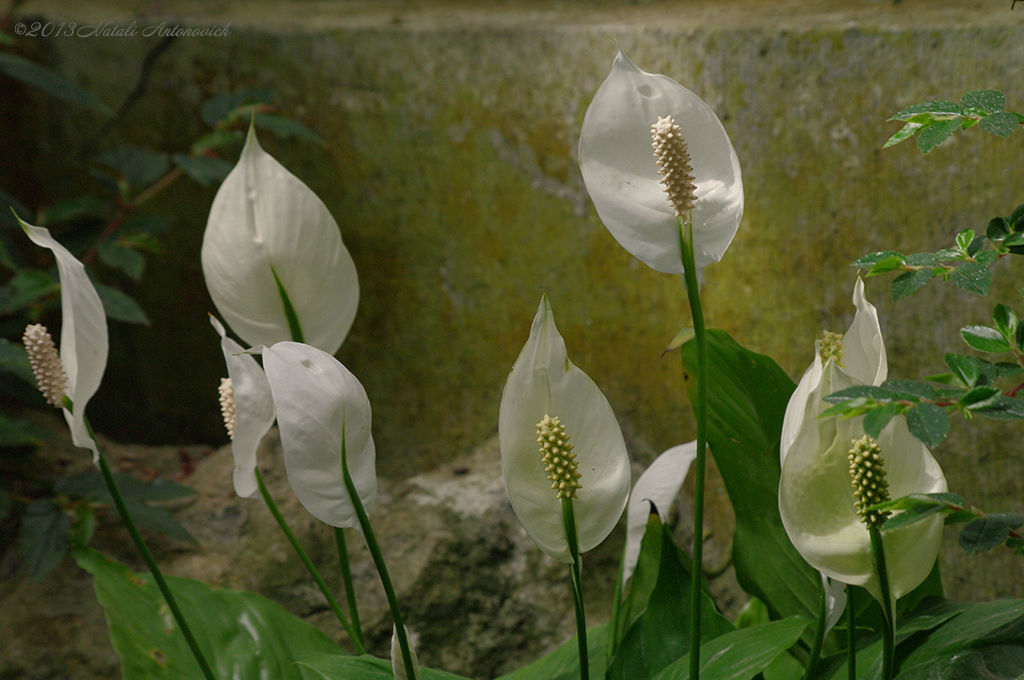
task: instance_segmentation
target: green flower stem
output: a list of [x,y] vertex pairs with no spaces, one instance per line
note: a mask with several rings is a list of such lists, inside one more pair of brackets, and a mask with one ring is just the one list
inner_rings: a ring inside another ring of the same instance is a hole
[[344,529],[335,526],[334,530],[345,589],[352,625],[358,639],[362,642],[362,633],[359,618],[357,604],[354,595],[354,587],[351,569],[348,557],[347,542],[344,533]]
[[696,457],[693,464],[695,479],[695,489],[692,558],[694,572],[692,582],[690,624],[690,679],[699,680],[700,668],[701,612],[703,532],[704,498],[707,436],[708,373],[708,358],[706,332],[699,291],[693,246],[692,219],[684,223],[680,221],[680,240],[684,271],[684,277],[694,329],[697,354],[697,401],[693,404],[697,423]]
[[[107,489],[113,500],[114,504],[139,552],[151,573],[190,649],[205,678],[209,680],[215,680],[214,675],[182,613],[170,588],[165,580],[159,567],[138,529],[130,513],[103,453],[99,448],[97,443],[100,470]],[[95,437],[88,419],[84,421],[89,435],[95,442]],[[72,402],[65,396],[65,407],[72,411]]]
[[290,528],[270,494],[258,469],[255,472],[259,490],[264,501],[298,556],[309,572],[326,599],[331,610],[347,632],[358,654],[362,655],[366,653],[361,639],[345,617],[339,605],[316,568]]
[[589,680],[589,658],[584,604],[582,590],[581,569],[572,498],[562,497],[562,514],[570,555],[572,559],[570,566],[570,573],[576,618],[581,680]]
[[847,605],[846,609],[847,617],[847,643],[848,665],[848,680],[857,680],[856,669],[856,638],[855,615],[855,588],[852,586],[847,586]]
[[812,647],[803,678],[808,680],[814,676],[820,656],[825,633],[827,613],[827,595],[824,580],[821,580],[819,607],[817,614],[817,623]]
[[880,583],[883,614],[883,667],[882,680],[890,680],[893,676],[894,664],[895,630],[895,614],[890,593],[884,549],[880,530],[873,526],[869,528],[872,553]]
[[390,607],[400,648],[406,668],[406,677],[411,680],[417,677],[415,664],[412,659],[408,638],[396,595],[384,559],[367,514],[362,504],[357,490],[348,470],[344,427],[342,431],[341,461],[344,483],[360,524],[367,546],[376,567]]

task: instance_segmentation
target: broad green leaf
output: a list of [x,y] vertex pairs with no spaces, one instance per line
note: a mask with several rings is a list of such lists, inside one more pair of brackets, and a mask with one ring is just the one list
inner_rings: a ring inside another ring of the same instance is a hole
[[56,202],[40,211],[38,219],[41,226],[49,226],[86,217],[101,219],[109,213],[109,206],[106,202],[94,196],[87,195]]
[[170,162],[167,154],[155,152],[149,149],[138,147],[122,146],[103,152],[96,157],[97,162],[115,169],[120,177],[131,187],[136,190],[141,190],[147,188],[158,180],[169,170]]
[[898,301],[903,298],[918,290],[928,283],[934,275],[933,269],[929,268],[925,268],[915,271],[909,271],[902,274],[894,279],[891,285],[891,290],[892,298],[894,302]]
[[15,447],[36,445],[53,436],[53,432],[28,419],[12,419],[0,412],[0,447]]
[[19,551],[25,562],[29,576],[35,580],[42,578],[60,563],[69,550],[69,532],[71,528],[71,521],[63,511],[51,499],[41,499],[28,506],[22,519],[21,528],[18,538]]
[[230,172],[233,166],[220,159],[203,156],[192,156],[178,153],[172,156],[173,163],[196,182],[203,186],[209,186],[214,183],[222,181]]
[[884,273],[901,269],[906,262],[906,258],[902,256],[893,256],[880,261],[870,267],[866,275],[868,277],[875,276]]
[[922,129],[925,125],[916,122],[908,121],[901,129],[890,137],[883,146],[883,148],[888,148],[908,139]]
[[989,353],[1002,353],[1010,350],[1009,344],[1000,331],[994,328],[983,326],[969,326],[961,329],[960,332],[965,342],[970,346],[979,351]]
[[[193,490],[174,481],[158,478],[149,483],[123,473],[113,473],[114,479],[125,501],[137,503],[172,500],[194,494]],[[81,498],[98,503],[112,504],[113,502],[100,472],[95,470],[87,472],[59,478],[54,485],[55,493],[75,498]]]
[[128,510],[140,528],[164,534],[183,542],[197,544],[197,542],[192,536],[177,520],[172,514],[160,507],[137,503],[128,503]]
[[908,120],[919,114],[924,113],[945,117],[952,116],[961,117],[965,112],[962,106],[950,101],[932,101],[913,105],[902,110],[888,120]]
[[992,405],[997,397],[1001,394],[999,388],[988,386],[976,386],[970,390],[962,397],[958,403],[961,406],[973,410],[986,407]]
[[[501,676],[496,680],[537,680],[542,678],[546,680],[579,680],[580,674],[578,644],[575,636],[558,649],[528,666],[519,669],[511,673]],[[587,634],[588,650],[590,658],[590,673],[592,678],[604,678],[607,662],[606,657],[608,641],[608,625],[604,624],[588,629]]]
[[926,155],[950,136],[954,132],[961,128],[961,118],[949,120],[941,120],[936,122],[922,130],[917,138],[917,145],[920,151]]
[[109,319],[135,324],[149,326],[150,323],[145,313],[134,299],[117,289],[104,284],[94,283],[97,292],[103,305],[106,315]]
[[118,243],[102,242],[97,244],[97,253],[101,261],[108,266],[121,271],[137,282],[141,279],[145,266],[145,258],[141,253]]
[[286,139],[294,137],[320,145],[325,146],[324,141],[307,127],[295,120],[267,113],[258,112],[255,117],[256,126],[270,131],[279,137]]
[[33,269],[22,269],[15,273],[7,283],[0,288],[0,314],[10,314],[30,305],[42,299],[53,295],[60,290],[59,282],[52,277],[46,272]]
[[[793,616],[785,619],[738,630],[725,634],[702,645],[700,655],[701,661],[700,676],[709,680],[749,680],[765,669],[779,656],[795,644],[810,623],[809,618]],[[690,679],[689,654],[656,675],[654,680],[686,680]]]
[[880,387],[892,393],[896,398],[905,399],[934,399],[935,393],[935,389],[927,383],[916,381],[900,379],[892,379],[884,382]]
[[909,430],[913,436],[930,448],[934,447],[943,441],[948,433],[950,426],[949,416],[943,408],[929,403],[920,403],[906,413],[907,424]]
[[962,548],[971,556],[998,546],[1007,540],[1010,530],[1020,527],[1024,522],[1024,517],[1010,513],[993,513],[978,518],[968,523],[960,533],[959,541]]
[[860,268],[871,267],[883,261],[895,258],[901,262],[905,261],[905,257],[900,253],[893,251],[879,251],[864,256],[851,263],[851,266]]
[[1011,112],[998,112],[985,117],[979,122],[979,127],[989,133],[1004,138],[1009,138],[1017,129],[1021,125],[1016,115]]
[[[608,680],[646,680],[689,652],[690,637],[690,594],[692,586],[692,563],[682,557],[670,534],[655,517],[648,525],[648,532],[655,534],[652,538],[661,541],[660,559],[656,584],[649,597],[645,611],[629,628],[609,666],[607,676]],[[710,640],[732,630],[733,625],[717,611],[714,601],[702,589],[701,640]]]
[[1000,394],[996,396],[988,403],[981,405],[976,405],[971,408],[972,412],[977,413],[996,420],[1017,420],[1024,419],[1024,400],[1019,397],[1012,397]]
[[[309,669],[315,674],[309,677],[325,680],[395,680],[390,661],[367,655],[356,657],[335,654],[311,653],[305,655],[298,661],[299,665]],[[421,680],[466,680],[462,676],[421,667]]]
[[[319,680],[320,674],[296,663],[311,653],[342,654],[342,650],[316,628],[291,614],[278,604],[254,593],[212,588],[191,579],[166,577],[185,618],[216,678],[272,678],[276,680]],[[80,548],[73,553],[80,567],[92,575],[98,600],[105,610],[112,643],[122,662],[122,674],[125,680],[194,680],[202,675],[162,596],[148,574],[138,574],[90,549]]]
[[930,633],[925,641],[909,653],[900,666],[899,680],[930,680],[936,678],[986,678],[990,680],[1017,680],[1024,672],[1024,600],[1000,600],[989,602],[958,605],[965,610]]
[[896,403],[890,402],[879,408],[873,409],[866,414],[863,422],[864,432],[874,438],[878,438],[882,430],[894,416],[898,415],[902,409],[900,405]]
[[657,583],[661,560],[663,524],[659,516],[653,513],[649,517],[641,544],[641,548],[633,574],[629,581],[629,589],[618,611],[618,617],[613,632],[612,648],[613,654],[626,632],[646,609],[652,593]]
[[13,343],[5,338],[0,338],[0,371],[14,374],[24,381],[34,386],[36,382],[26,351],[22,345]]
[[112,111],[92,94],[61,74],[43,67],[29,60],[14,54],[0,53],[0,70],[9,76],[41,91],[48,95],[65,102],[86,107],[108,116],[112,115]]
[[945,362],[962,385],[967,388],[971,388],[977,383],[980,376],[980,371],[978,365],[968,357],[963,356],[951,353],[946,353],[944,357]]
[[860,385],[856,385],[827,395],[824,399],[831,403],[840,403],[848,401],[862,399],[881,402],[891,400],[893,396],[892,392],[883,386]]
[[965,262],[952,272],[951,279],[956,286],[968,292],[983,296],[987,295],[991,284],[991,272],[987,266],[980,262]]
[[1000,303],[996,305],[993,311],[993,320],[998,330],[1008,342],[1012,342],[1017,331],[1018,319],[1014,311],[1005,304]]
[[990,220],[986,230],[986,237],[993,241],[998,241],[1003,240],[1011,234],[1009,221],[1003,217],[995,217]]
[[[733,561],[739,583],[745,590],[765,603],[773,615],[782,617],[798,614],[813,617],[818,609],[820,575],[806,563],[792,545],[782,525],[778,507],[778,489],[780,473],[779,444],[784,413],[795,384],[771,358],[745,350],[722,330],[709,330],[708,335],[709,379],[708,425],[710,449],[722,476],[736,515],[736,529],[733,541]],[[681,347],[684,370],[691,376],[696,376],[696,350],[694,341]],[[696,380],[690,379],[687,384],[691,400],[695,399]]]
[[978,109],[986,113],[992,113],[1002,111],[1005,105],[1005,99],[1003,93],[997,90],[979,90],[966,93],[961,100],[961,106],[968,108]]

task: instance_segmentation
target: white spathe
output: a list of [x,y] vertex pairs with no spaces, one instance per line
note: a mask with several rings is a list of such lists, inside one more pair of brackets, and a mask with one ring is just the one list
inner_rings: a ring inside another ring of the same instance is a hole
[[631,473],[623,436],[608,401],[590,378],[568,360],[564,342],[555,325],[550,305],[545,295],[542,300],[532,325],[529,339],[515,363],[504,388],[499,414],[499,441],[505,485],[515,513],[530,537],[545,553],[566,564],[571,561],[562,515],[561,503],[547,478],[537,442],[537,424],[547,415],[560,418],[577,456],[581,487],[572,501],[580,553],[593,549],[606,538],[622,515],[629,493]]
[[739,162],[731,142],[716,114],[700,97],[666,76],[642,71],[620,50],[613,62],[611,71],[596,93],[585,114],[580,135],[579,160],[585,184],[600,218],[617,241],[629,252],[656,271],[683,274],[679,220],[664,188],[652,150],[651,127],[660,117],[672,116],[680,127],[689,152],[697,198],[692,211],[694,254],[698,283],[706,265],[720,260],[735,236],[743,212],[744,196]]

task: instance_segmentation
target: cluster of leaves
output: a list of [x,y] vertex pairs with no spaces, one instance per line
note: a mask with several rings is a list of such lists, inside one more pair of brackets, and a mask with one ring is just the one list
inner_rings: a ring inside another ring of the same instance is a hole
[[917,135],[917,145],[922,154],[927,154],[958,130],[965,130],[975,126],[991,134],[1007,139],[1024,121],[1024,114],[1004,110],[1005,100],[1003,93],[996,90],[979,90],[966,93],[958,104],[950,101],[933,101],[916,104],[902,110],[888,120],[905,122],[904,126],[887,141],[883,148],[887,148]]
[[[99,513],[108,513],[113,507],[113,502],[98,470],[57,479],[53,486],[53,496],[36,500],[28,505],[22,518],[17,544],[29,576],[34,579],[42,578],[60,563],[72,548],[87,546],[93,535]],[[159,477],[149,484],[129,475],[113,473],[126,504],[139,526],[184,542],[196,544],[195,540],[167,510],[153,503],[171,501],[193,494],[192,489]],[[7,512],[11,509],[9,498]]]
[[945,515],[945,525],[968,522],[959,535],[960,545],[970,556],[1005,544],[1017,554],[1024,555],[1024,537],[1017,530],[1024,526],[1024,516],[1013,513],[996,513],[986,514],[974,509],[966,509],[963,497],[952,493],[913,494],[873,506],[871,510],[888,511],[903,511],[889,517],[882,526],[883,531],[898,529],[937,514]]
[[914,293],[936,277],[949,281],[963,290],[982,296],[987,296],[992,283],[991,266],[1003,256],[1024,254],[1024,204],[1020,204],[1008,217],[996,217],[990,220],[984,235],[978,235],[972,228],[957,234],[954,247],[932,252],[926,252],[907,255],[894,251],[881,251],[868,254],[853,262],[852,266],[868,270],[864,276],[870,277],[891,272],[902,272],[892,282],[891,293],[894,302]]

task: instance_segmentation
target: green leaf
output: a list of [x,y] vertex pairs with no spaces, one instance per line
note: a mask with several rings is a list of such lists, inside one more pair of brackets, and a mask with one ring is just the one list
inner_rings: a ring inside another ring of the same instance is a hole
[[1007,540],[1010,529],[1015,529],[1024,524],[1024,517],[1009,513],[992,513],[978,518],[968,523],[960,533],[959,541],[962,548],[967,551],[968,555],[974,555],[998,546]]
[[1002,217],[995,217],[990,220],[986,230],[986,235],[989,240],[996,241],[1001,241],[1008,237],[1011,233],[1010,225],[1007,219]]
[[851,387],[832,393],[823,398],[831,403],[841,403],[854,400],[889,401],[893,398],[893,394],[889,390],[882,386],[860,385],[856,385]]
[[138,503],[127,503],[130,513],[139,527],[148,530],[161,533],[186,543],[197,544],[196,540],[177,520],[174,516],[162,508]]
[[149,326],[150,322],[145,313],[134,299],[116,288],[93,282],[103,305],[107,317],[114,320],[135,324]]
[[112,111],[92,94],[61,74],[41,66],[29,60],[14,54],[0,53],[0,70],[9,76],[64,102],[86,107],[107,116],[112,115]]
[[901,261],[905,261],[905,257],[900,253],[893,251],[879,251],[864,256],[851,263],[852,267],[867,268],[872,267],[880,262],[894,258],[896,258]]
[[12,419],[0,412],[0,447],[12,447],[36,445],[52,437],[53,433],[37,423],[27,419]]
[[990,680],[1017,680],[1024,671],[1024,600],[999,600],[991,602],[960,604],[964,611],[930,633],[924,642],[910,651],[900,667],[899,680],[927,680],[937,678],[986,678]]
[[[191,495],[195,492],[188,487],[159,477],[150,483],[122,473],[113,473],[114,479],[126,502],[138,503],[173,500]],[[74,498],[82,498],[93,502],[111,505],[113,501],[108,491],[102,476],[98,471],[94,470],[76,475],[61,477],[54,483],[54,492]]]
[[193,156],[179,153],[172,156],[173,163],[195,181],[201,185],[206,186],[223,181],[231,171],[232,166],[221,159],[212,158],[207,156]]
[[965,112],[963,107],[953,102],[947,101],[932,101],[913,105],[902,110],[888,120],[908,120],[922,113],[932,114],[935,116],[952,116],[961,117]]
[[62,561],[69,548],[69,539],[68,534],[71,528],[71,521],[63,511],[51,499],[41,499],[29,505],[22,519],[21,528],[18,538],[19,550],[31,578],[37,580],[46,575]]
[[1005,105],[1005,99],[1003,93],[997,90],[978,90],[966,93],[961,100],[961,105],[966,108],[977,109],[987,114],[1002,111]]
[[906,258],[901,255],[884,259],[871,266],[866,275],[866,277],[874,276],[892,271],[900,270],[906,262]]
[[40,226],[50,227],[56,224],[77,220],[84,217],[88,217],[100,220],[108,214],[109,208],[106,202],[94,196],[87,195],[57,202],[40,211],[38,218]]
[[279,137],[286,139],[294,137],[322,146],[326,146],[322,139],[304,125],[295,120],[267,113],[257,112],[255,119],[256,126],[270,131]]
[[961,127],[961,118],[950,120],[940,120],[922,130],[917,138],[917,145],[920,151],[926,155]]
[[990,386],[976,386],[967,392],[959,401],[958,405],[972,410],[992,405],[1001,392],[999,388]]
[[979,126],[982,130],[1005,139],[1010,137],[1016,130],[1019,127],[1020,123],[1016,115],[1011,112],[998,112],[985,117],[980,121]]
[[906,415],[908,428],[912,435],[928,447],[933,448],[943,441],[948,433],[950,426],[949,417],[944,408],[928,403],[921,403],[908,411]]
[[[646,680],[688,653],[690,639],[689,603],[692,584],[692,564],[685,560],[659,519],[653,516],[646,530],[654,534],[652,539],[661,541],[660,559],[656,584],[648,600],[645,611],[629,628],[610,663],[606,677],[610,680]],[[718,612],[713,600],[702,590],[701,640],[710,640],[732,630],[733,625]]]
[[[782,525],[778,507],[778,489],[780,474],[779,446],[784,413],[795,384],[771,358],[748,351],[739,345],[724,331],[711,329],[708,333],[709,378],[708,426],[710,448],[722,476],[736,515],[736,528],[733,541],[733,560],[738,581],[744,590],[764,602],[775,616],[805,615],[813,619],[819,606],[820,575],[805,562],[792,545]],[[689,376],[696,376],[696,346],[691,342],[681,348],[684,369]],[[696,380],[686,381],[691,400],[695,398]]]
[[101,261],[111,268],[121,271],[137,282],[141,279],[145,265],[145,257],[139,252],[118,243],[102,242],[97,244],[97,253]]
[[[710,680],[749,680],[765,669],[779,656],[796,643],[811,621],[807,618],[794,616],[785,619],[738,630],[725,634],[701,646],[701,676]],[[690,679],[689,654],[656,675],[654,680],[686,680]]]
[[967,388],[971,388],[977,383],[980,376],[980,371],[978,365],[968,357],[963,356],[951,353],[946,353],[944,357],[945,362],[961,385]]
[[920,399],[933,400],[935,396],[935,389],[927,383],[916,381],[900,379],[893,379],[885,381],[880,387],[892,393],[894,398],[915,400]]
[[1001,353],[1009,351],[1010,347],[1009,343],[1001,332],[997,329],[984,326],[969,326],[961,329],[960,332],[965,342],[972,348],[982,352],[991,353]]
[[951,277],[954,285],[968,292],[983,296],[987,296],[991,283],[991,272],[987,266],[980,262],[965,262],[954,270]]
[[22,269],[15,273],[13,277],[0,289],[0,314],[10,314],[35,303],[40,300],[55,294],[60,290],[59,282],[52,277],[46,272],[34,269]]
[[[253,593],[212,588],[191,579],[165,577],[204,655],[217,678],[273,678],[277,680],[312,680],[323,676],[296,663],[311,653],[339,654],[344,653],[318,629],[294,616],[276,603]],[[80,548],[73,553],[79,566],[93,576],[97,598],[105,610],[112,643],[122,662],[122,674],[125,680],[189,680],[203,676],[176,624],[169,614],[165,601],[148,574],[138,574],[90,549]]]
[[905,272],[892,281],[891,290],[892,298],[894,303],[918,290],[928,283],[934,275],[933,269],[929,268],[913,271]]
[[926,126],[920,123],[909,121],[897,132],[890,137],[883,146],[883,149],[893,146],[911,137]]
[[[309,669],[316,674],[310,677],[325,680],[395,680],[390,661],[367,655],[358,657],[344,656],[336,654],[310,653],[302,657],[298,664]],[[462,676],[421,667],[421,680],[466,680]]]
[[[530,665],[503,676],[496,680],[576,680],[580,678],[578,643],[575,636],[558,649]],[[606,670],[606,657],[608,642],[608,625],[604,624],[588,629],[587,635],[589,657],[591,678],[604,678]],[[357,678],[361,676],[323,676],[330,677]],[[393,676],[388,676],[387,680],[392,680]]]
[[980,405],[976,405],[972,408],[972,412],[977,413],[996,420],[1017,420],[1024,419],[1024,400],[1019,397],[1011,397],[1006,395],[1000,394],[986,404]]
[[138,147],[123,146],[106,151],[96,157],[97,162],[117,170],[120,176],[134,189],[139,190],[147,188],[168,172],[170,164],[169,158],[167,154],[155,152],[149,149]]
[[864,432],[872,437],[877,439],[884,428],[892,418],[900,413],[902,409],[899,404],[890,402],[880,408],[876,408],[868,412],[865,416],[863,422]]
[[22,345],[13,343],[5,338],[0,338],[0,371],[14,374],[27,383],[33,386],[37,383],[26,352]]
[[996,305],[993,311],[993,320],[997,328],[1008,343],[1014,341],[1014,337],[1017,331],[1018,319],[1014,311],[1005,304],[1000,303]]

